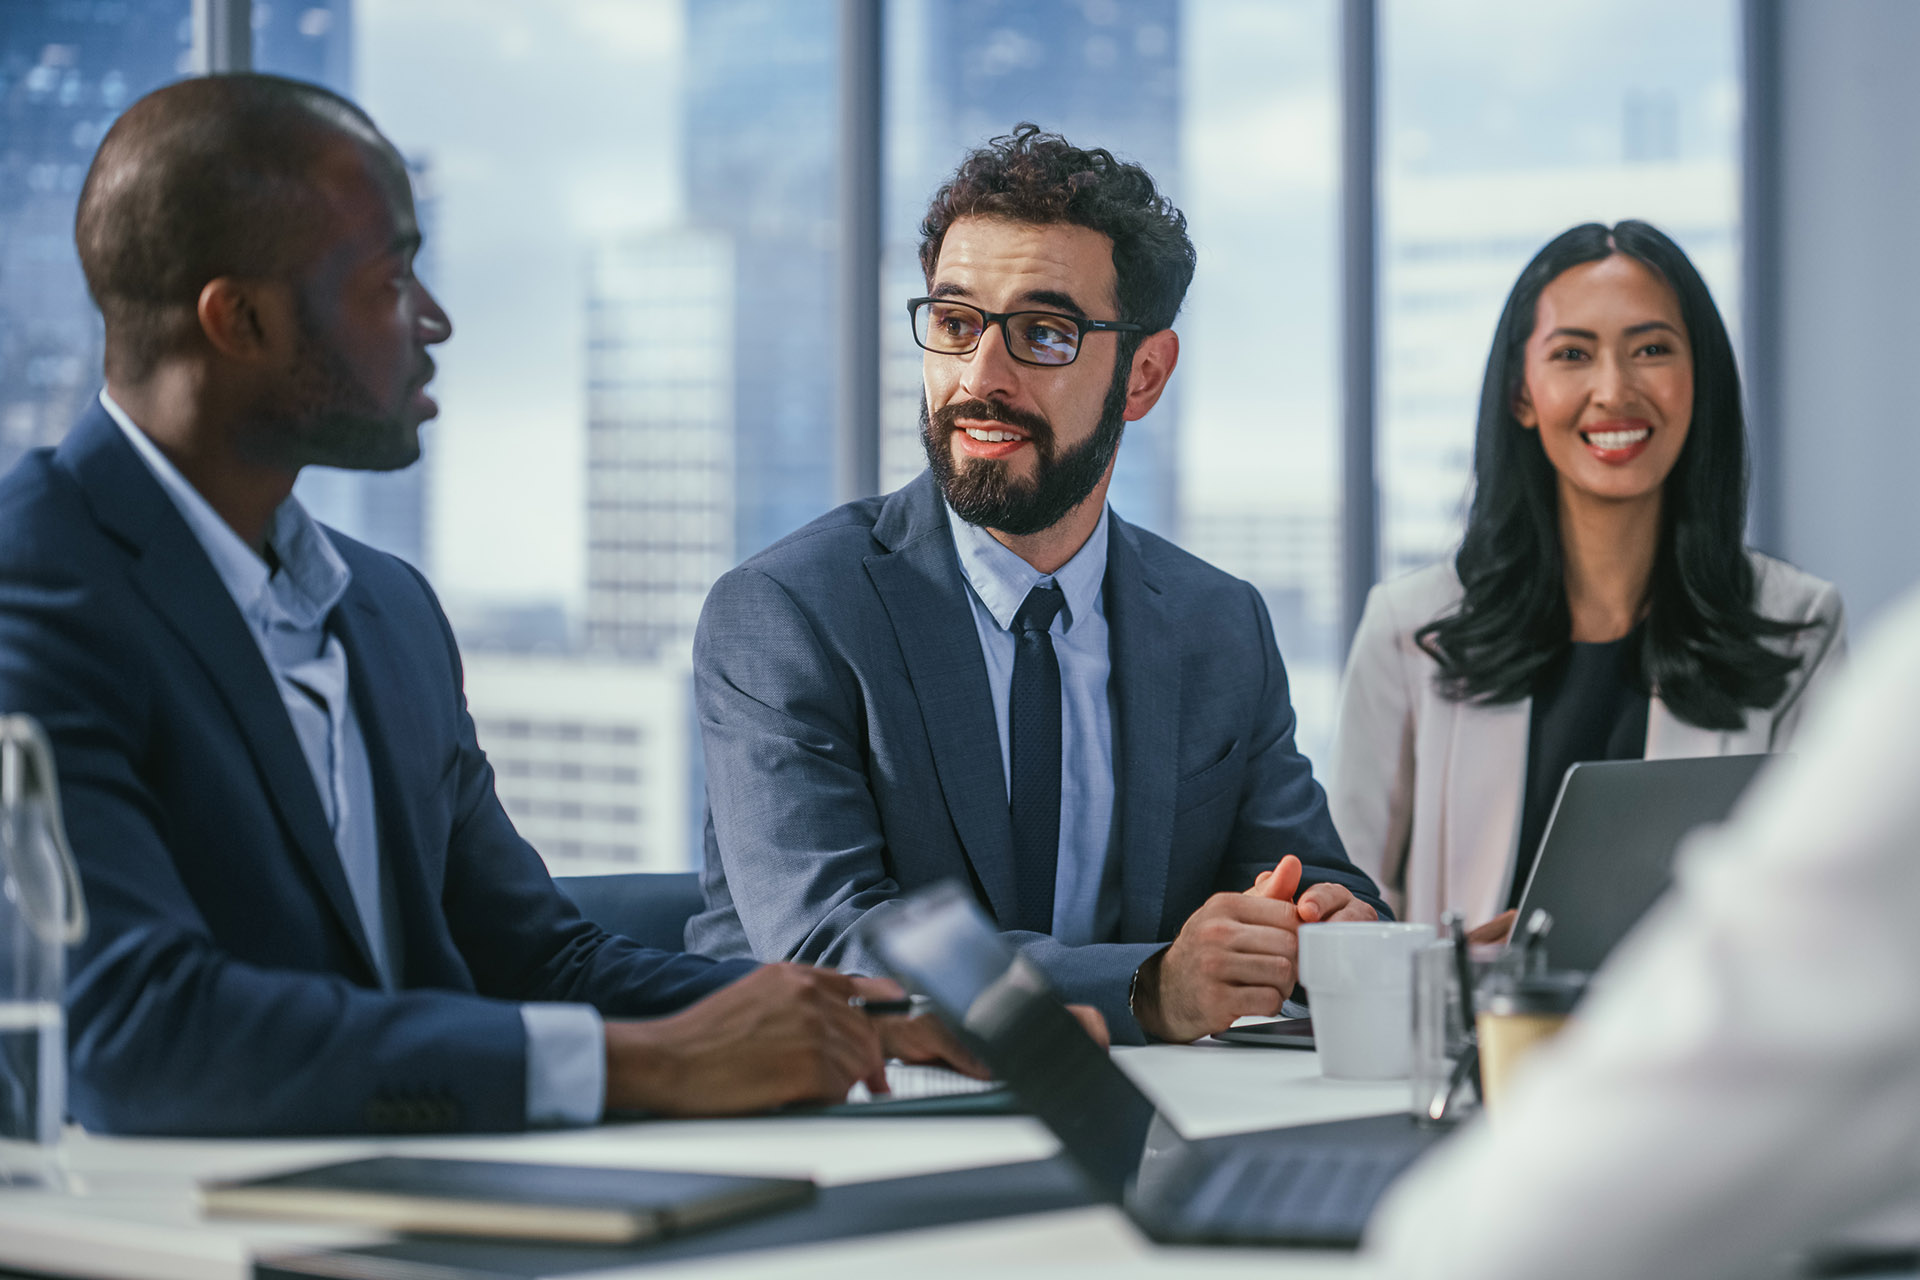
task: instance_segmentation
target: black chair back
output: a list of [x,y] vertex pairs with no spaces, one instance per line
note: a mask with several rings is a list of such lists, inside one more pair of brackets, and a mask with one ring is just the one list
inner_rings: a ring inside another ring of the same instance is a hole
[[697,873],[634,873],[588,876],[556,877],[555,883],[585,917],[608,931],[625,936],[651,948],[676,952],[684,950],[684,931],[688,920],[705,906]]

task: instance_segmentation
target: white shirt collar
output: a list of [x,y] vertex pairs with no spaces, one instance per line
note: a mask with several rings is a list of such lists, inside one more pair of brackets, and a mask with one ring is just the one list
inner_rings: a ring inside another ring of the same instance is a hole
[[274,574],[261,556],[246,544],[103,388],[99,401],[173,502],[243,614],[252,618],[271,603],[301,630],[319,626],[348,588],[351,573],[321,526],[313,520],[296,498],[289,496],[274,512],[268,539],[282,570]]
[[1053,574],[1042,574],[993,537],[986,528],[968,523],[943,502],[949,518],[963,575],[1000,628],[1010,631],[1015,616],[1033,587],[1049,579],[1063,591],[1067,602],[1059,620],[1059,628],[1064,635],[1078,618],[1089,616],[1103,584],[1108,550],[1108,510],[1104,505],[1093,533],[1069,561]]

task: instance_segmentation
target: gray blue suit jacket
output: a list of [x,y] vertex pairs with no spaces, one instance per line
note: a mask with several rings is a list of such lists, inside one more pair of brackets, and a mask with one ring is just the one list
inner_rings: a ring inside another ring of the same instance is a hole
[[[1011,824],[988,678],[944,506],[929,473],[892,495],[848,503],[755,556],[719,580],[705,604],[695,642],[695,687],[708,771],[704,910],[688,923],[687,947],[708,955],[802,960],[870,974],[885,971],[854,927],[908,891],[950,878],[968,884],[990,915],[1008,920],[1014,905]],[[1131,976],[1214,891],[1243,889],[1287,852],[1303,859],[1306,884],[1333,880],[1386,912],[1373,882],[1347,860],[1308,762],[1296,749],[1287,681],[1264,604],[1253,588],[1114,516],[1104,588],[1111,648],[1116,787],[1115,843],[1124,906],[1116,940],[1071,948],[1038,933],[1009,933],[1069,999],[1098,1006],[1121,1043],[1144,1038],[1126,1005]]]

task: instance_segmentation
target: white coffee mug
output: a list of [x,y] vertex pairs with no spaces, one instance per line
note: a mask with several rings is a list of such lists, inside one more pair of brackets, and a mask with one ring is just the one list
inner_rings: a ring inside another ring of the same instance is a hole
[[1413,955],[1437,937],[1431,925],[1385,922],[1335,922],[1303,925],[1299,931],[1299,976],[1308,993],[1316,1047],[1323,1075],[1332,1078],[1367,1080],[1406,1079],[1411,1065]]

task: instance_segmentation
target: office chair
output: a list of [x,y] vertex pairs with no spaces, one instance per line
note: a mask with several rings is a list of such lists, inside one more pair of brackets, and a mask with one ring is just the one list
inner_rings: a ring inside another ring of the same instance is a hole
[[685,923],[704,905],[697,872],[676,873],[636,873],[555,877],[555,884],[587,919],[611,932],[623,935],[649,947],[671,951],[683,951]]

